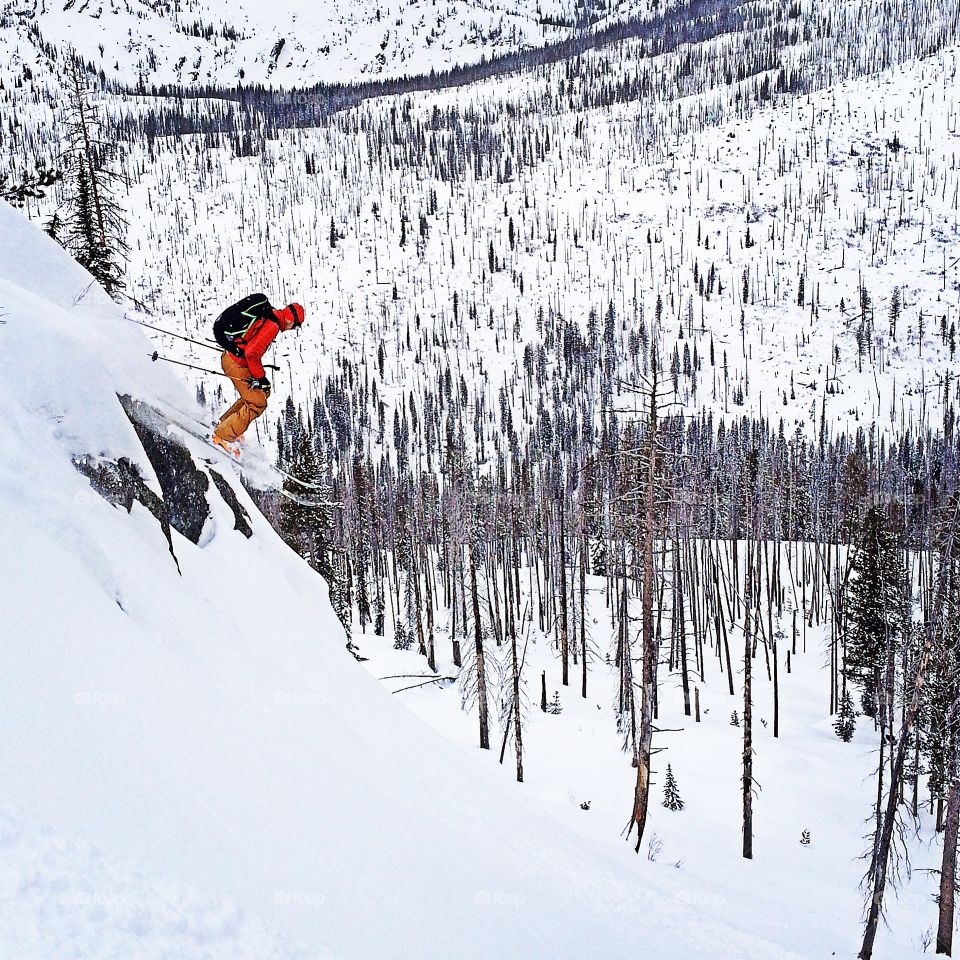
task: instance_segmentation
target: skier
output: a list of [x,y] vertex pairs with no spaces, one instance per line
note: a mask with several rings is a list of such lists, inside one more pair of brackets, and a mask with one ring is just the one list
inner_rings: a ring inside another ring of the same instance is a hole
[[297,329],[304,323],[305,313],[302,305],[294,302],[281,309],[274,309],[264,294],[253,294],[226,309],[213,325],[216,341],[225,349],[221,359],[222,368],[237,389],[240,397],[222,416],[213,433],[212,442],[236,457],[241,453],[238,443],[251,423],[266,410],[272,386],[265,375],[262,357],[279,332]]

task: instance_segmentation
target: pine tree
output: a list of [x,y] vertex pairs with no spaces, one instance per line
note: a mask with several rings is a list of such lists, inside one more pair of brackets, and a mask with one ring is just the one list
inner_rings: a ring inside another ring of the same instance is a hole
[[406,651],[412,647],[413,637],[407,630],[402,621],[398,619],[395,625],[395,632],[394,649]]
[[123,261],[126,250],[125,236],[127,225],[120,207],[113,197],[113,187],[122,180],[108,169],[114,147],[103,138],[102,121],[90,102],[82,65],[72,57],[67,68],[66,145],[64,156],[66,167],[66,233],[63,239],[64,245],[77,261],[90,272],[111,297],[117,298],[124,288]]
[[667,769],[662,806],[674,812],[682,811],[684,807],[684,803],[680,796],[679,789],[673,774],[671,765],[668,764]]
[[366,626],[371,620],[371,609],[367,585],[367,579],[363,570],[358,565],[357,588],[357,606],[361,632],[366,633]]
[[34,174],[15,181],[8,173],[0,174],[0,198],[16,207],[23,207],[29,199],[38,199],[44,197],[48,189],[62,179],[62,173],[53,169],[38,167]]
[[734,727],[740,727],[740,719],[737,711],[735,710],[731,713],[730,725]]
[[903,558],[883,512],[875,507],[868,510],[863,525],[863,530],[844,598],[847,618],[847,640],[844,672],[847,680],[856,684],[864,695],[864,712],[872,716],[879,712],[882,725],[890,721],[888,699],[892,695],[887,678],[906,624],[907,585]]
[[555,691],[554,695],[547,708],[547,712],[554,715],[560,715],[562,712],[562,706],[560,700],[559,691]]
[[[334,595],[339,584],[338,565],[333,544],[334,534],[334,508],[331,503],[332,493],[326,480],[322,463],[310,438],[297,442],[295,459],[285,462],[284,453],[291,455],[290,438],[300,436],[302,425],[290,422],[289,416],[285,425],[286,451],[281,450],[281,465],[290,476],[284,481],[280,507],[280,532],[285,541],[302,556],[326,579]],[[311,486],[305,487],[299,481]]]
[[902,306],[902,297],[900,287],[898,286],[894,288],[890,304],[889,317],[889,328],[891,337],[896,338],[897,323],[901,314]]
[[837,716],[834,725],[834,730],[839,739],[845,742],[850,742],[855,731],[856,721],[856,713],[851,695],[848,688],[844,685]]
[[945,586],[942,606],[935,621],[936,642],[933,648],[928,678],[925,688],[923,710],[926,717],[926,730],[922,745],[927,764],[931,797],[945,798],[951,777],[950,769],[954,766],[957,747],[956,704],[960,698],[960,559],[955,548],[952,556],[941,555],[938,560]]
[[601,537],[594,541],[591,558],[592,571],[593,575],[604,578],[607,574],[607,556],[606,543]]

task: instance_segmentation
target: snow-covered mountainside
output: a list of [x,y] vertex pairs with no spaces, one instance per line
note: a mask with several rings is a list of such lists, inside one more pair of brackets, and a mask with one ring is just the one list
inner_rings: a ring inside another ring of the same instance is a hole
[[[938,885],[960,823],[960,381],[955,374],[960,303],[957,157],[960,31],[956,0],[780,0],[636,4],[338,3],[323,6],[121,3],[0,3],[0,190],[19,183],[27,217],[0,209],[1,512],[7,522],[0,586],[15,642],[0,667],[0,876],[0,943],[27,943],[38,960],[102,938],[118,954],[187,957],[506,957],[805,958],[856,954],[865,899],[888,879],[877,958],[919,957],[956,926]],[[273,397],[238,466],[196,439],[234,398],[209,342],[213,317],[253,290],[306,305],[306,324],[271,347]],[[291,85],[396,76],[555,40],[651,12],[652,24],[463,72],[333,91]],[[87,264],[124,272],[123,314],[36,225],[42,225]],[[87,170],[122,210],[97,235]],[[89,62],[64,97],[63,51],[70,42]],[[80,145],[79,117],[103,119],[107,145]],[[154,83],[223,88],[154,96]]]
[[[563,85],[586,98],[590,70],[604,71],[610,57],[587,61],[572,81],[559,66],[545,80],[516,78],[421,97],[374,100],[318,129],[283,131],[251,158],[197,137],[161,141],[150,165],[138,165],[129,207],[151,213],[135,219],[130,233],[136,296],[170,324],[194,334],[205,329],[239,282],[273,291],[276,298],[304,298],[311,318],[281,375],[305,410],[321,397],[332,417],[331,389],[344,362],[372,369],[388,431],[406,390],[418,410],[430,405],[437,370],[465,378],[471,412],[510,406],[519,438],[537,433],[542,423],[523,410],[533,372],[569,372],[570,354],[593,356],[601,336],[614,342],[617,374],[634,381],[642,367],[640,332],[657,322],[671,397],[689,414],[756,415],[783,421],[786,433],[854,430],[862,422],[889,434],[912,422],[941,425],[948,406],[956,344],[957,172],[953,163],[957,49],[937,56],[816,92],[711,121],[698,100],[662,105],[645,101],[554,115],[538,112],[537,103]],[[598,393],[570,395],[584,422],[595,418]],[[181,341],[161,341],[170,354],[189,360],[193,348]],[[364,428],[382,444],[372,405]],[[674,57],[653,65],[669,77]],[[205,282],[197,283],[196,263],[205,264]],[[457,339],[464,314],[469,328]]]
[[319,4],[303,0],[243,0],[234,4],[216,0],[190,0],[177,4],[124,0],[6,0],[0,7],[0,62],[18,60],[43,72],[50,51],[72,47],[111,80],[127,85],[233,85],[240,81],[286,86],[418,74],[473,62],[500,52],[538,46],[583,30],[662,8],[659,3],[646,0],[537,0],[517,0],[505,6],[480,0],[448,0],[440,4],[423,0],[332,0]]
[[148,343],[64,252],[5,204],[0,210],[0,346],[5,360],[0,431],[0,515],[4,517],[0,577],[4,624],[0,678],[0,954],[22,958],[135,956],[147,958],[635,956],[638,921],[657,917],[643,938],[651,956],[670,957],[675,945],[711,958],[796,958],[786,937],[767,942],[719,916],[690,925],[690,906],[708,895],[696,880],[585,848],[566,827],[495,781],[475,760],[433,733],[356,666],[328,604],[326,585],[272,532],[226,462],[207,463],[207,446],[144,410],[190,414],[190,401],[174,377],[148,361]]

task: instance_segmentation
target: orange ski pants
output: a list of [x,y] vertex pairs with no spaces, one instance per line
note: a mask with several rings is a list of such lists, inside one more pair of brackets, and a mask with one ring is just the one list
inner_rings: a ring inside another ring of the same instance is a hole
[[252,422],[266,411],[269,397],[265,391],[253,388],[249,385],[250,371],[244,362],[228,352],[224,352],[221,359],[221,365],[226,375],[230,377],[239,394],[238,400],[224,413],[215,429],[216,436],[227,442],[234,442],[241,438]]

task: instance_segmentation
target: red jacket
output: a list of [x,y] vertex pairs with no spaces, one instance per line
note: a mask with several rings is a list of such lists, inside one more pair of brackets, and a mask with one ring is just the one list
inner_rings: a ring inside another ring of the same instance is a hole
[[280,331],[280,324],[274,317],[270,316],[255,321],[246,334],[238,342],[241,355],[237,358],[241,364],[248,368],[252,377],[261,378],[265,377],[265,370],[262,364],[262,357]]

